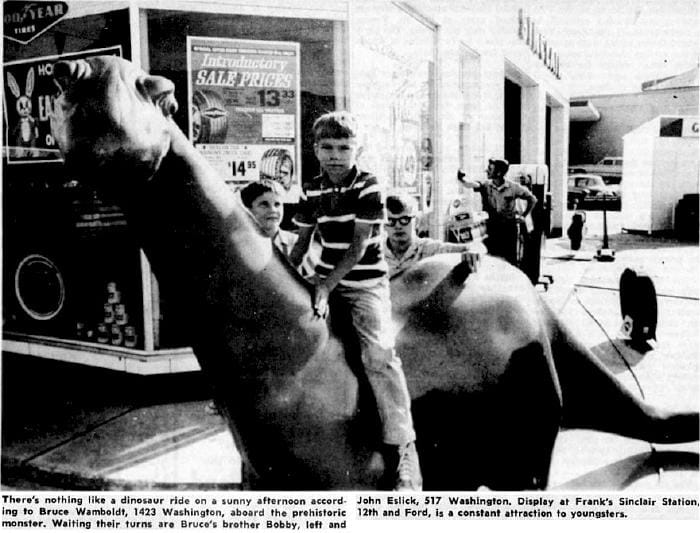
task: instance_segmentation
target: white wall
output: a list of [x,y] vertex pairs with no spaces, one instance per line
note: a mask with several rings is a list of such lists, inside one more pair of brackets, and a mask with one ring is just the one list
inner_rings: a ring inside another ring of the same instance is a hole
[[635,231],[651,231],[651,223],[652,181],[654,161],[654,139],[658,131],[658,120],[654,120],[624,136],[624,146],[623,155],[625,163],[623,167],[623,175],[621,187],[622,200],[621,217],[623,229]]
[[700,154],[698,150],[698,137],[659,137],[660,119],[657,117],[624,136],[624,161],[622,187],[622,209],[621,216],[623,229],[648,232],[672,230],[677,203],[685,194],[698,193],[700,176]]
[[552,210],[551,219],[553,228],[563,228],[563,223],[566,213],[566,207],[568,168],[569,124],[569,105],[558,105],[551,108],[551,141],[550,164],[550,186],[552,201]]
[[652,190],[651,231],[673,230],[674,213],[677,203],[684,194],[698,193],[699,162],[698,145],[698,137],[656,137],[654,144],[654,157]]
[[544,162],[545,158],[546,112],[546,95],[542,84],[537,85],[522,87],[521,136],[521,161],[526,164]]

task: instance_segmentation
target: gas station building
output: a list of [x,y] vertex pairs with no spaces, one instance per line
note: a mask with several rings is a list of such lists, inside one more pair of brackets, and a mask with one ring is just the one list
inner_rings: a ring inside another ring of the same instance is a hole
[[[292,211],[301,183],[318,173],[310,131],[313,121],[326,110],[347,109],[357,115],[364,127],[362,165],[376,174],[386,189],[403,189],[418,198],[430,236],[445,237],[449,204],[459,195],[479,211],[479,198],[460,187],[456,177],[458,168],[471,178],[482,179],[489,157],[504,157],[514,164],[547,166],[541,186],[550,210],[548,234],[560,235],[565,219],[569,133],[569,101],[564,60],[522,3],[507,0],[494,4],[488,1],[267,0],[197,1],[116,0],[112,1],[51,2],[53,19],[44,13],[45,27],[31,28],[5,23],[3,167],[4,233],[3,350],[140,374],[162,374],[197,370],[197,363],[187,345],[187,327],[176,316],[178,294],[162,294],[143,253],[132,240],[119,209],[65,171],[50,134],[46,105],[54,92],[50,76],[53,62],[62,57],[83,57],[105,53],[119,55],[174,81],[180,109],[175,119],[194,142],[202,144],[226,181],[237,187],[258,177],[261,157],[270,150],[285,150],[295,163],[288,201]],[[245,89],[232,86],[237,75],[249,82]]]

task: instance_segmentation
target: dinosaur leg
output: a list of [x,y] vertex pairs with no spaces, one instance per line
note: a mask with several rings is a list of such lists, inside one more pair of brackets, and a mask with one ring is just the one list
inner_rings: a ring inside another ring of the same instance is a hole
[[493,447],[501,458],[492,465],[491,479],[486,483],[489,488],[497,490],[543,490],[547,487],[552,452],[560,424],[561,414],[561,401],[557,378],[553,371],[548,346],[534,342],[514,352],[504,374],[499,381],[497,403],[500,414],[494,429],[500,437]]
[[554,443],[559,427],[561,404],[557,382],[547,350],[541,344],[534,342],[514,352],[503,375],[494,384],[479,392],[454,390],[446,391],[433,390],[413,400],[413,410],[425,490],[474,490],[483,485],[495,490],[529,490],[546,488]]

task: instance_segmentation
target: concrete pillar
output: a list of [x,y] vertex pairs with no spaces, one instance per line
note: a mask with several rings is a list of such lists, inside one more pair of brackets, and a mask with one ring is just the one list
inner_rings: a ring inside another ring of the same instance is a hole
[[[487,159],[493,157],[503,157],[504,147],[504,86],[505,72],[503,55],[498,53],[487,53],[481,56],[484,64],[482,72],[482,127],[484,142],[484,166]],[[481,175],[479,179],[485,177]]]
[[521,163],[528,164],[539,164],[545,162],[545,141],[546,137],[545,133],[546,123],[546,95],[544,90],[540,85],[522,86],[521,119]]
[[564,226],[564,218],[566,210],[567,181],[568,173],[569,118],[569,105],[558,105],[551,108],[551,128],[550,177],[552,200],[551,226],[553,236],[561,236]]

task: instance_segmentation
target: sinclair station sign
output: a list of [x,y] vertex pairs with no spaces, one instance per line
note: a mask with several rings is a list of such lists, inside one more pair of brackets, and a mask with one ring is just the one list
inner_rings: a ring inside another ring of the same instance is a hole
[[535,23],[531,18],[524,13],[523,9],[519,9],[518,14],[518,38],[522,41],[529,47],[532,53],[538,57],[547,68],[557,79],[561,79],[559,60],[559,54],[549,44],[544,36],[536,30]]
[[68,5],[64,2],[47,2],[5,1],[3,5],[3,37],[26,45],[61,20],[68,13]]

